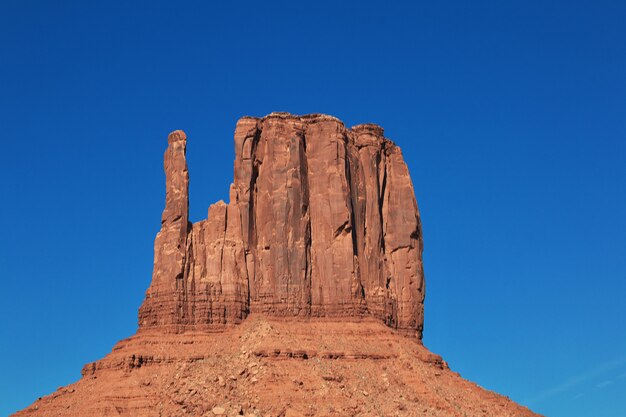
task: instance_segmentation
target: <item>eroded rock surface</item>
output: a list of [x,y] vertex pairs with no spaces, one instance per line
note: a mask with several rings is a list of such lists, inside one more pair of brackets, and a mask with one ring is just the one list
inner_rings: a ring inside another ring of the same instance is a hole
[[181,130],[170,134],[165,155],[166,201],[161,230],[156,237],[153,279],[139,314],[140,329],[155,328],[176,332],[188,330],[217,329],[226,325],[239,323],[252,312],[276,316],[315,317],[353,317],[372,316],[405,333],[421,338],[423,325],[424,278],[422,266],[422,238],[419,214],[409,173],[399,148],[385,137],[381,127],[369,124],[347,128],[336,118],[324,115],[296,116],[284,113],[273,113],[263,118],[244,117],[236,124],[234,182],[230,187],[230,203],[218,202],[209,208],[207,219],[191,225],[188,220],[188,172],[185,158],[186,136]]
[[538,415],[504,397],[464,380],[449,368],[440,356],[430,352],[415,339],[399,335],[375,319],[367,317],[356,320],[317,318],[306,320],[296,317],[273,317],[252,314],[241,324],[216,333],[192,332],[165,334],[157,330],[147,330],[119,342],[106,358],[85,366],[79,381],[38,400],[13,417],[155,417],[211,417],[215,415],[255,417],[305,416],[310,417],[366,417],[387,416],[476,417],[493,416],[538,417]]
[[407,416],[427,415],[436,417],[537,416],[529,410],[465,380],[449,369],[447,363],[422,345],[424,287],[421,226],[411,181],[399,148],[384,137],[381,127],[365,124],[348,129],[337,119],[322,115],[297,116],[281,113],[259,118],[242,118],[235,131],[235,173],[228,204],[220,201],[209,207],[207,219],[191,224],[188,218],[189,178],[185,156],[187,136],[181,131],[170,133],[165,154],[166,200],[161,229],[156,238],[153,278],[139,313],[139,333],[118,343],[107,356],[84,367],[80,381],[61,388],[13,415],[17,417],[198,416]]

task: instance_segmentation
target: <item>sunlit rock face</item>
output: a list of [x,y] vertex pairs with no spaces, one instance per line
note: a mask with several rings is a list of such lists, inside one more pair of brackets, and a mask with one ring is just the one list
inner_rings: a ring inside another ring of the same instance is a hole
[[81,380],[39,399],[13,417],[92,417],[274,416],[430,416],[434,417],[537,416],[529,410],[461,378],[441,357],[430,352],[422,343],[424,289],[421,225],[411,181],[399,148],[384,137],[382,128],[368,124],[347,129],[338,119],[323,115],[296,116],[277,112],[262,118],[242,118],[235,129],[235,171],[228,204],[220,201],[209,207],[207,220],[189,223],[188,171],[185,157],[187,136],[181,131],[170,133],[165,154],[166,200],[161,229],[156,238],[153,278],[139,313],[139,332],[117,343],[108,356],[84,366]]
[[188,219],[189,177],[185,156],[187,137],[181,130],[170,133],[165,154],[166,200],[161,229],[156,238],[153,279],[139,314],[139,329],[160,328],[168,333],[195,330],[218,330],[226,325],[241,323],[250,313],[295,317],[373,317],[406,334],[421,338],[423,326],[424,280],[422,264],[422,235],[418,209],[411,180],[399,147],[384,137],[383,128],[372,124],[359,125],[349,129],[337,118],[318,114],[299,116],[283,113],[273,113],[263,118],[244,117],[238,121],[235,131],[234,183],[230,187],[230,203],[218,202],[209,207],[207,219],[191,224]]

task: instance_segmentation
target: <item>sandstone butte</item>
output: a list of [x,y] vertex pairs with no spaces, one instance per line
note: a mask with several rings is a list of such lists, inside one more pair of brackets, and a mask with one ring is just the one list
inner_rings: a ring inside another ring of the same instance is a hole
[[209,207],[207,219],[194,223],[189,222],[189,177],[186,159],[186,134],[180,130],[170,133],[165,154],[166,200],[160,231],[155,240],[153,277],[140,310],[138,334],[119,342],[107,357],[83,367],[81,380],[37,401],[13,416],[79,417],[120,416],[217,416],[537,416],[527,409],[461,378],[439,357],[422,346],[425,289],[422,262],[423,245],[420,218],[411,180],[399,147],[384,137],[383,129],[373,123],[347,128],[335,117],[317,114],[297,116],[286,113],[273,113],[262,118],[244,117],[235,126],[234,182],[230,187],[230,203],[218,202]]

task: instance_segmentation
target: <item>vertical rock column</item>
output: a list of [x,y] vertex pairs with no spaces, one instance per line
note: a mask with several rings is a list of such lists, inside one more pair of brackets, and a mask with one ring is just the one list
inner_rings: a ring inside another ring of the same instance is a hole
[[395,302],[387,281],[388,275],[384,261],[385,247],[383,228],[382,206],[383,202],[382,196],[386,188],[385,168],[386,164],[385,141],[383,134],[383,129],[375,125],[367,124],[353,127],[354,140],[357,151],[363,184],[361,192],[363,202],[363,241],[359,259],[360,271],[367,304],[368,312],[391,326],[396,325]]
[[421,338],[423,326],[424,280],[422,264],[422,236],[419,212],[407,166],[404,162],[400,148],[384,137],[383,129],[377,125],[366,124],[353,127],[352,131],[362,172],[360,177],[364,182],[364,205],[364,243],[359,246],[359,267],[369,314],[382,320],[387,324],[404,332]]
[[312,316],[331,316],[356,314],[364,305],[362,295],[363,290],[358,272],[358,263],[355,242],[351,184],[348,139],[346,130],[342,123],[335,119],[327,117],[310,122],[305,132],[308,167],[308,175],[311,228],[311,289],[312,297],[311,302]]
[[397,308],[397,321],[394,327],[404,332],[421,338],[423,328],[425,287],[422,260],[423,243],[419,213],[410,176],[399,147],[388,141],[386,142],[385,183],[381,210],[382,214],[384,247],[388,276],[388,285],[395,296],[395,301]]
[[139,311],[139,327],[146,327],[176,325],[184,321],[184,298],[186,297],[185,280],[188,270],[187,266],[188,238],[191,228],[188,219],[188,209],[189,203],[188,192],[189,178],[186,160],[186,134],[179,130],[168,134],[168,146],[164,156],[164,166],[166,177],[166,204],[162,215],[161,228],[155,240],[155,251],[153,275],[151,284],[147,291],[145,300]]
[[264,121],[255,155],[257,175],[254,185],[253,204],[254,230],[255,278],[250,283],[254,296],[253,301],[258,301],[262,311],[280,315],[303,315],[308,313],[307,247],[308,243],[307,230],[309,222],[308,203],[308,192],[306,184],[306,160],[302,133],[292,119],[272,118]]
[[256,150],[260,137],[261,130],[258,126],[258,119],[249,117],[244,117],[237,122],[234,137],[235,152],[234,171],[234,178],[235,200],[239,209],[242,228],[242,238],[244,245],[247,260],[249,264],[248,274],[253,280],[254,276],[253,264],[251,253],[254,237],[254,217],[253,196],[256,186],[256,180],[258,176],[258,165],[259,161],[256,158]]
[[[248,314],[248,283],[243,244],[241,238],[241,227],[238,207],[233,203],[229,204],[219,201],[209,207],[207,219],[193,224],[192,243],[193,257],[188,259],[192,267],[186,285],[188,302],[192,307],[186,326],[193,325],[193,329],[200,329],[240,323]],[[231,187],[231,198],[234,202],[234,191]]]

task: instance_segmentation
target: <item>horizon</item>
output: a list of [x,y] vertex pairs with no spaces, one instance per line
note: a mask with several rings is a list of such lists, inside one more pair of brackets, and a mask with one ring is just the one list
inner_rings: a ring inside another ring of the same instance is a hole
[[4,132],[1,175],[5,197],[1,206],[0,270],[5,288],[0,311],[4,318],[0,359],[0,416],[15,412],[79,378],[82,366],[108,355],[115,343],[137,331],[137,311],[151,280],[154,242],[165,201],[163,159],[168,133],[181,128],[188,136],[190,222],[206,218],[209,205],[228,198],[228,185],[233,181],[233,135],[236,121],[245,114],[263,115],[287,109],[294,114],[321,113],[336,117],[348,126],[375,122],[402,150],[415,190],[423,229],[426,290],[424,344],[465,378],[548,417],[625,416],[623,393],[626,388],[626,255],[626,53],[626,2],[531,2],[520,4],[445,2],[434,4],[387,4],[383,10],[367,3],[316,3],[317,7],[286,3],[226,5],[155,3],[120,5],[73,2],[56,5],[34,2],[5,2],[0,5],[2,66],[0,103]]

